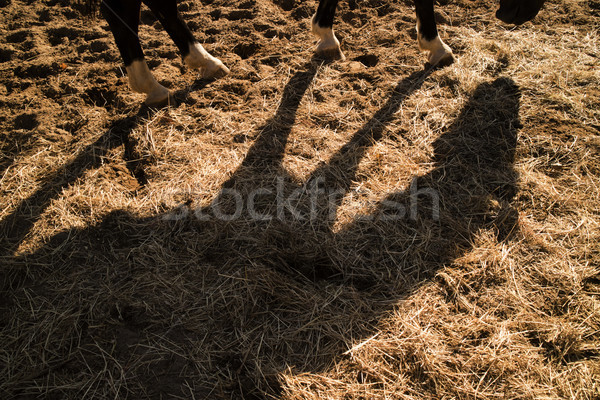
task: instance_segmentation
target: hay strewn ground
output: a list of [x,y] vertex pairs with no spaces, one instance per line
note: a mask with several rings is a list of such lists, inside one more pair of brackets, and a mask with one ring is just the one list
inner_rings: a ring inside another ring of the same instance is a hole
[[437,7],[441,34],[458,55],[455,64],[438,70],[425,69],[415,41],[412,2],[343,1],[336,26],[348,60],[331,64],[312,58],[315,41],[308,26],[316,1],[252,0],[181,1],[180,8],[201,41],[231,69],[232,75],[214,82],[201,81],[184,68],[174,46],[148,11],[143,10],[141,33],[150,65],[161,82],[176,91],[179,107],[156,111],[140,107],[141,96],[129,92],[118,55],[104,21],[87,21],[65,1],[0,0],[0,233],[1,264],[0,397],[5,398],[70,398],[303,399],[554,398],[591,399],[600,398],[600,98],[599,3],[594,0],[549,0],[535,22],[511,29],[493,18],[495,2],[458,0]]

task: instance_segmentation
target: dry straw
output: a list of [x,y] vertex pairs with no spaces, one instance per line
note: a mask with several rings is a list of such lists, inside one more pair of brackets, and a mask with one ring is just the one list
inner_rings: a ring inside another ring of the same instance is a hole
[[175,92],[180,106],[162,110],[139,109],[141,97],[129,91],[106,23],[85,21],[65,2],[39,2],[1,1],[0,96],[0,265],[0,398],[368,399],[592,399],[600,397],[599,230],[600,133],[598,3],[593,1],[548,1],[535,21],[513,29],[493,19],[494,1],[458,1],[437,6],[441,34],[458,56],[454,65],[434,70],[423,67],[424,57],[417,51],[411,2],[352,1],[340,5],[336,25],[348,61],[330,63],[311,58],[315,43],[308,25],[315,1],[184,1],[178,5],[198,38],[230,67],[233,74],[215,82],[200,81],[183,66],[166,34],[144,7],[140,35],[156,78]]

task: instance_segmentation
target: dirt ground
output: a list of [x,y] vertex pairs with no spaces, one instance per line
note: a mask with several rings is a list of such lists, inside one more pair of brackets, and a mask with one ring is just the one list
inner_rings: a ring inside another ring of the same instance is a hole
[[174,92],[178,105],[157,111],[141,105],[144,96],[131,92],[117,51],[105,21],[81,16],[82,7],[68,0],[0,0],[0,397],[5,399],[170,398],[201,399],[600,399],[600,3],[596,0],[548,0],[536,20],[514,28],[494,19],[494,0],[439,1],[436,12],[441,36],[456,54],[454,64],[432,70],[417,45],[412,1],[347,0],[340,3],[335,26],[347,60],[328,62],[314,57],[316,42],[309,29],[317,1],[273,0],[184,0],[178,7],[200,42],[231,69],[231,75],[211,82],[186,69],[174,45],[149,11],[142,9],[140,35],[150,67],[159,81]]

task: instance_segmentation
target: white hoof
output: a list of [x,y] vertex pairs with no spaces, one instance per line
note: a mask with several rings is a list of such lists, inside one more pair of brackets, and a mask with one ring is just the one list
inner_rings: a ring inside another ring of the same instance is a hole
[[454,61],[454,57],[451,48],[444,43],[439,37],[439,36],[434,39],[430,41],[426,40],[419,33],[418,38],[419,47],[422,51],[426,51],[428,53],[427,57],[429,62],[432,66],[441,65],[446,65],[450,64]]
[[331,59],[335,59],[344,60],[345,56],[341,50],[339,41],[335,35],[333,29],[329,28],[320,27],[318,24],[314,22],[314,18],[313,16],[312,32],[319,38],[319,42],[316,49],[316,54],[324,58]]
[[201,74],[203,78],[210,79],[215,79],[220,78],[229,74],[230,70],[218,59],[213,57],[215,62],[209,67],[205,67],[201,69]]
[[190,68],[195,69],[199,69],[202,77],[205,78],[219,78],[226,75],[231,71],[218,59],[209,54],[199,43],[192,43],[189,48],[189,54],[184,57],[185,64]]
[[145,104],[155,107],[162,106],[168,104],[171,97],[169,90],[158,83],[150,71],[145,61],[143,60],[137,60],[132,62],[132,64],[126,67],[128,77],[131,89],[136,92],[146,94]]
[[144,102],[147,106],[155,108],[161,108],[167,106],[174,106],[175,102],[174,98],[168,89],[162,86],[154,91],[152,93],[148,93],[146,98]]

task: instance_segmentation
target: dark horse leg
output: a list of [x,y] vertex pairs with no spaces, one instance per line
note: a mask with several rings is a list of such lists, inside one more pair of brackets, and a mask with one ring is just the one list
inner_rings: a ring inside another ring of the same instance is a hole
[[225,75],[229,73],[229,69],[218,59],[209,54],[200,43],[196,41],[192,33],[177,10],[176,1],[154,0],[142,0],[148,6],[161,23],[180,51],[184,61],[187,66],[194,69],[200,69],[203,78],[217,78]]
[[[434,65],[452,62],[453,58],[451,49],[439,38],[434,17],[433,6],[433,0],[415,0],[415,4],[417,17],[417,27],[419,47],[424,51],[428,52],[428,60],[430,64]],[[340,48],[340,44],[333,31],[333,21],[338,0],[320,0],[318,8],[312,19],[312,30],[320,39],[316,51],[317,54],[325,57],[334,59],[339,58],[343,59],[344,57]]]
[[343,59],[345,58],[340,48],[340,43],[333,31],[333,21],[338,1],[339,0],[320,0],[317,10],[312,19],[312,32],[320,39],[316,51],[317,55],[330,59]]
[[417,19],[417,32],[419,48],[427,53],[428,62],[432,65],[447,64],[451,63],[453,60],[452,50],[439,37],[435,21],[433,0],[414,0]]
[[141,0],[132,0],[128,1],[114,0],[104,0],[101,4],[101,9],[102,14],[108,23],[123,60],[126,68],[130,86],[133,91],[146,94],[145,104],[152,106],[156,106],[163,105],[169,101],[169,90],[158,83],[150,71],[144,59],[144,54],[139,41],[138,32],[139,19],[140,15]]
[[[101,4],[101,13],[107,21],[113,34],[116,43],[125,64],[130,85],[133,91],[146,94],[145,103],[150,106],[160,106],[168,104],[172,99],[168,89],[158,83],[150,71],[144,59],[144,54],[139,41],[138,30],[140,14],[141,0],[104,0]],[[212,78],[226,75],[229,71],[220,60],[212,56],[194,39],[193,35],[177,11],[176,0],[144,0],[145,4],[152,10],[181,52],[185,63],[192,68],[200,68],[204,78]]]

